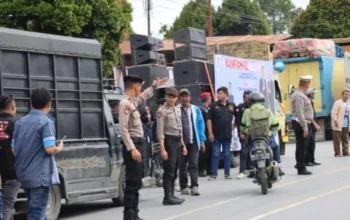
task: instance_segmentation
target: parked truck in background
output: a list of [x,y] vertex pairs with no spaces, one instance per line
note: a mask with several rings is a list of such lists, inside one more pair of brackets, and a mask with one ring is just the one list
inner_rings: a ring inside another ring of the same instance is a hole
[[[53,98],[51,114],[56,120],[56,138],[68,137],[64,140],[64,150],[59,154],[55,156],[59,173],[60,185],[53,186],[50,193],[50,199],[47,211],[48,220],[56,220],[60,212],[62,199],[69,204],[105,199],[112,199],[116,205],[120,205],[122,201],[121,195],[123,182],[121,144],[117,134],[118,126],[113,116],[111,107],[123,97],[122,91],[109,86],[103,86],[102,75],[101,45],[95,40],[80,39],[15,30],[0,27],[0,95],[13,95],[17,106],[17,118],[26,115],[30,110],[30,95],[32,89],[44,87],[50,90]],[[24,192],[20,191],[17,202],[16,207],[20,207],[21,201],[26,201]]]
[[[345,53],[345,58],[340,58],[327,56],[323,56],[316,58],[294,58],[280,59],[277,61],[282,61],[285,65],[285,69],[284,73],[280,75],[281,90],[282,98],[282,103],[285,109],[287,122],[290,131],[292,130],[290,125],[291,117],[291,113],[290,98],[292,93],[298,86],[300,76],[306,75],[310,75],[314,76],[309,87],[317,89],[316,98],[314,101],[314,105],[316,113],[317,121],[321,128],[321,132],[316,133],[316,140],[320,141],[332,139],[331,124],[331,112],[334,101],[341,97],[341,93],[344,88],[350,88],[350,71],[349,67],[350,61],[349,54]],[[291,139],[294,140],[294,132],[289,132]]]

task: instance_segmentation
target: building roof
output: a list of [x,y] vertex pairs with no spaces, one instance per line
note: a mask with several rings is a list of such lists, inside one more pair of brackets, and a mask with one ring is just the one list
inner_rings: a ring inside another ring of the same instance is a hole
[[[226,44],[257,41],[258,42],[263,42],[267,44],[273,44],[279,41],[284,40],[285,40],[291,37],[291,35],[247,35],[245,36],[229,36],[211,37],[207,37],[207,45]],[[164,47],[158,51],[170,51],[174,50],[173,41],[174,40],[163,40]],[[121,53],[124,54],[129,54],[131,53],[130,46],[130,41],[124,41],[124,42],[120,44]]]
[[350,42],[350,38],[333,38],[335,39],[331,39],[329,40],[333,40],[335,44],[349,44]]

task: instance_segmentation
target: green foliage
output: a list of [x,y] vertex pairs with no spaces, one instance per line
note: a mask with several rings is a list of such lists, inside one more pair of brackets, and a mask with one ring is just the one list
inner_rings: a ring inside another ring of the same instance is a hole
[[234,35],[264,35],[271,34],[271,29],[268,23],[267,17],[265,16],[258,3],[254,0],[253,1],[247,0],[224,0],[221,7],[218,8],[215,25],[216,24],[217,35],[225,36]]
[[294,37],[299,38],[303,38],[307,37],[314,38],[335,38],[350,37],[350,0],[311,0],[306,10],[300,13],[299,15],[294,21],[291,27],[291,33]]
[[[164,35],[164,38],[169,39],[173,38],[173,34],[177,31],[183,29],[187,27],[192,27],[207,30],[208,28],[208,4],[207,0],[193,0],[195,1],[191,1],[183,7],[182,11],[179,16],[175,20],[172,26],[170,26],[164,25],[160,28],[159,33]],[[215,16],[215,10],[216,9],[212,8],[212,14],[214,18]],[[214,32],[213,35],[215,34]]]
[[271,25],[273,34],[277,35],[278,34],[282,34],[288,31],[290,24],[292,21],[302,10],[301,8],[296,8],[294,4],[293,4],[291,0],[258,0],[258,2],[262,9],[268,17],[269,23]]
[[103,72],[105,76],[111,73],[113,66],[117,65],[119,60],[119,45],[123,40],[123,32],[131,32],[132,8],[130,4],[123,0],[123,6],[120,5],[118,0],[24,0],[2,0],[0,3],[0,26],[17,29],[53,34],[63,35],[75,37],[90,38],[94,38],[100,42],[102,46],[103,62]]

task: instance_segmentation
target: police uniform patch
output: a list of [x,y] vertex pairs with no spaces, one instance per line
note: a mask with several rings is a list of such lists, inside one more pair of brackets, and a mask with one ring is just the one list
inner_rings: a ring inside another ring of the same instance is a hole
[[157,115],[158,118],[161,118],[162,117],[162,113],[160,112],[158,112]]
[[126,105],[124,108],[124,114],[127,115],[129,114],[131,109],[129,105]]
[[233,108],[233,105],[229,105],[229,110],[231,111],[235,110]]

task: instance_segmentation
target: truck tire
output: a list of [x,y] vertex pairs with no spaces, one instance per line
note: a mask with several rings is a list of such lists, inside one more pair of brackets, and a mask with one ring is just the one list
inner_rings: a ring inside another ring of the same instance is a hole
[[231,152],[231,163],[233,168],[239,167],[240,165],[240,153],[238,152]]
[[117,206],[122,206],[123,204],[124,195],[125,185],[125,176],[126,174],[125,165],[123,165],[120,171],[119,181],[118,186],[118,198],[112,198],[113,203]]
[[59,185],[55,185],[51,187],[49,199],[46,213],[48,220],[55,220],[58,218],[61,208],[61,199],[62,199],[61,195],[61,191]]

